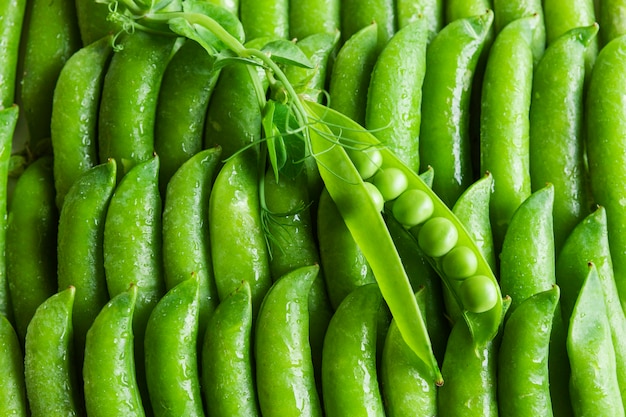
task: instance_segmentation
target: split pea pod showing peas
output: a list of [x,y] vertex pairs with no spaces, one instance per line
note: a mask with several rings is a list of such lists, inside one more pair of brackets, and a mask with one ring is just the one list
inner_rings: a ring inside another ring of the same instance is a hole
[[38,306],[57,291],[57,237],[58,211],[56,206],[51,156],[42,156],[26,168],[18,179],[13,192],[13,197],[8,212],[6,235],[6,248],[7,276],[16,330],[21,341],[24,341],[28,324]]
[[532,31],[538,23],[539,16],[535,15],[513,21],[498,33],[491,47],[485,69],[482,91],[480,122],[480,164],[482,173],[488,171],[493,175],[494,185],[490,208],[496,253],[499,253],[506,228],[514,211],[531,194],[531,183],[529,169],[529,112],[531,101],[532,79],[534,67],[531,46]]
[[571,367],[571,389],[572,407],[576,415],[586,415],[619,417],[625,414],[616,373],[616,359],[604,300],[604,296],[595,266],[590,263],[589,272],[576,301],[570,320],[567,341],[567,351]]
[[59,291],[70,286],[75,288],[72,319],[77,358],[81,364],[84,349],[86,333],[101,309],[109,299],[105,274],[103,244],[106,213],[116,182],[115,175],[116,171],[114,159],[105,164],[98,165],[84,172],[69,189],[59,217],[57,244],[57,278]]
[[22,350],[20,342],[14,328],[5,315],[0,315],[0,367],[3,371],[3,375],[0,378],[0,413],[5,416],[24,417],[28,415],[28,408],[24,377],[24,366]]
[[73,183],[84,171],[98,164],[97,123],[103,80],[112,52],[112,36],[106,36],[78,51],[70,57],[60,72],[54,92],[51,125],[51,140],[54,157],[54,173],[57,207],[61,209],[66,194]]
[[133,315],[137,298],[137,287],[132,285],[127,290],[116,295],[101,310],[87,334],[83,371],[84,393],[87,415],[96,417],[118,415],[143,417],[145,414],[137,384],[135,368],[133,321]]
[[[239,287],[242,280],[249,281],[252,294],[253,316],[256,317],[261,301],[272,283],[269,265],[269,255],[261,220],[259,194],[259,174],[255,155],[250,149],[228,159],[217,175],[210,197],[209,206],[209,231],[211,252],[215,281],[219,298],[222,299]],[[246,233],[242,234],[243,229]]]
[[159,87],[165,68],[173,49],[175,38],[137,31],[131,35],[125,36],[120,43],[121,49],[114,54],[104,79],[98,124],[99,158],[102,163],[109,158],[116,159],[118,171],[118,182],[134,165],[152,158],[154,151],[154,125]]
[[616,359],[618,381],[623,400],[626,396],[626,316],[620,300],[614,278],[609,243],[606,213],[604,207],[598,207],[595,211],[582,220],[574,229],[566,241],[556,263],[556,275],[557,283],[562,289],[561,306],[564,319],[568,321],[572,313],[574,305],[589,272],[588,261],[594,264],[602,287]]
[[426,68],[426,50],[428,39],[425,19],[418,19],[396,33],[382,50],[375,63],[368,88],[365,121],[365,127],[373,132],[376,137],[389,148],[415,172],[419,172],[420,161],[419,146],[422,100],[422,85]]
[[76,14],[74,1],[68,0],[36,0],[31,2],[27,19],[24,23],[24,45],[23,72],[21,76],[21,90],[20,97],[29,132],[30,144],[33,149],[37,149],[38,145],[41,141],[50,137],[50,123],[54,90],[59,73],[70,56],[81,47],[80,36],[76,20]]
[[498,397],[507,401],[499,401],[499,416],[520,416],[539,415],[548,417],[553,415],[549,385],[548,359],[552,324],[555,311],[558,306],[560,292],[558,286],[536,294],[523,301],[507,320],[504,326],[501,343],[498,350],[498,378],[497,383]]
[[626,190],[626,173],[623,168],[626,163],[626,144],[624,133],[626,129],[626,122],[624,86],[626,81],[626,36],[622,36],[604,46],[598,55],[589,81],[586,104],[587,136],[586,142],[592,194],[596,203],[605,207],[607,216],[612,259],[618,291],[622,300],[626,300],[626,253],[623,249],[626,244],[626,216],[623,209],[623,197]]
[[176,285],[161,298],[153,310],[147,324],[145,336],[145,368],[152,409],[155,416],[179,416],[200,417],[204,416],[200,386],[197,354],[198,350],[199,311],[199,280],[193,275],[186,280]]
[[0,70],[0,109],[9,108],[16,102],[15,97],[16,86],[19,48],[26,6],[26,0],[6,0],[0,6],[0,60],[3,64]]
[[72,321],[75,292],[75,287],[69,287],[50,297],[39,306],[30,323],[26,334],[24,366],[26,388],[32,417],[43,416],[80,416],[84,414],[84,406],[79,383],[79,369],[76,365],[74,354],[74,345]]
[[183,164],[174,174],[168,183],[165,197],[162,220],[163,264],[166,289],[170,290],[190,277],[193,272],[198,281],[200,289],[199,307],[200,311],[200,335],[203,332],[207,319],[218,303],[217,291],[213,275],[213,268],[210,249],[209,226],[208,222],[209,200],[212,184],[220,160],[221,150],[218,146],[198,152]]
[[548,46],[535,71],[533,79],[533,92],[530,110],[530,173],[532,189],[537,190],[544,187],[548,182],[554,185],[554,201],[553,214],[555,245],[557,253],[568,235],[587,213],[588,202],[586,172],[584,157],[584,135],[583,128],[584,108],[585,52],[590,42],[594,39],[598,29],[597,24],[568,31]]
[[341,416],[385,416],[384,407],[378,381],[376,365],[376,354],[378,317],[382,299],[377,284],[366,284],[355,289],[344,299],[331,319],[324,344],[322,367],[322,379],[324,410],[328,417]]
[[217,81],[219,73],[212,70],[212,59],[200,45],[194,41],[188,39],[175,53],[164,72],[160,87],[155,119],[154,145],[155,151],[160,157],[160,183],[163,190],[176,170],[187,160],[203,149],[203,140],[206,115],[212,91]]
[[301,39],[317,33],[329,33],[333,34],[340,31],[340,10],[341,0],[293,0],[289,2],[289,20],[290,38]]
[[434,178],[433,189],[450,208],[462,192],[473,182],[474,176],[471,157],[471,149],[469,125],[470,115],[470,101],[473,79],[478,60],[493,21],[493,12],[489,10],[484,13],[451,22],[437,34],[430,44],[426,56],[425,72],[422,94],[422,120],[420,132],[420,165],[425,166],[432,166],[436,174]]
[[243,280],[241,285],[233,292],[223,299],[209,319],[205,334],[201,353],[202,375],[202,389],[204,398],[207,405],[207,415],[213,417],[260,416],[260,412],[257,399],[256,383],[254,377],[254,360],[252,346],[252,297],[249,283]]
[[316,386],[309,336],[309,323],[308,300],[310,289],[319,272],[319,266],[313,265],[296,269],[279,278],[272,286],[265,296],[259,310],[255,331],[254,351],[256,363],[256,381],[258,397],[261,411],[264,416],[322,416],[322,408]]
[[372,23],[358,31],[341,45],[333,65],[328,88],[329,99],[328,106],[346,115],[360,124],[365,126],[365,115],[367,103],[367,92],[372,71],[378,56],[378,32],[376,23]]
[[[417,239],[418,245],[455,295],[477,346],[495,337],[501,320],[501,295],[493,273],[471,237],[459,220],[424,182],[389,151],[380,145],[376,138],[357,124],[339,113],[307,102],[308,110],[328,124],[312,131],[313,153],[318,162],[322,176],[348,227],[368,260],[391,312],[412,349],[425,360],[431,348],[428,338],[422,339],[427,333],[406,274],[393,243],[387,244],[391,238],[380,215],[383,205],[375,206],[369,191],[377,192],[379,201],[388,200],[393,215]],[[374,149],[380,153],[379,165],[374,165],[376,173],[367,187],[364,183],[355,165],[363,170],[372,168],[371,159],[354,157],[352,161],[342,147],[335,146],[321,132],[329,126],[341,127],[332,133],[348,146]],[[453,268],[444,267],[445,257],[456,247],[467,247],[467,256],[452,263]],[[363,223],[371,225],[365,233],[362,227]],[[324,167],[333,167],[331,172]]]
[[9,284],[7,274],[7,258],[5,246],[6,239],[8,193],[8,178],[9,164],[12,147],[12,142],[19,115],[19,109],[17,105],[13,105],[5,109],[0,109],[0,178],[2,178],[0,185],[0,255],[0,296],[0,314],[5,315],[13,324],[13,314],[9,290]]

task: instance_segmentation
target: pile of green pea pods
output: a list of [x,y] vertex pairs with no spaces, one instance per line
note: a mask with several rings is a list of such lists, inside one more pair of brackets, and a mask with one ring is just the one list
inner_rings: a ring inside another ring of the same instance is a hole
[[625,416],[626,401],[626,18],[625,0],[3,0],[0,13],[0,416],[535,416]]

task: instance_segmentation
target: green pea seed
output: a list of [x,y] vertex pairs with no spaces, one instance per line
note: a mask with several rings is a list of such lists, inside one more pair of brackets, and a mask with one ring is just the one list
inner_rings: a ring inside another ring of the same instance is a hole
[[382,212],[384,208],[384,204],[385,200],[379,188],[378,188],[373,184],[369,182],[364,182],[364,185],[368,192],[370,197],[376,208],[378,212]]
[[373,178],[372,182],[380,191],[386,201],[394,200],[406,190],[408,186],[408,181],[406,176],[399,168],[388,168],[378,172]]
[[458,231],[452,222],[446,218],[442,217],[434,217],[427,221],[420,230],[418,236],[418,244],[426,255],[433,257],[440,257],[446,255],[456,245],[458,238]]
[[458,246],[450,251],[443,259],[443,269],[445,274],[452,279],[461,279],[466,278],[472,275],[476,272],[478,265],[478,261],[475,253],[471,249],[466,246]]
[[348,150],[348,154],[354,165],[361,177],[361,178],[365,180],[374,176],[378,170],[379,170],[383,160],[382,154],[377,148],[366,148],[361,150]]
[[492,281],[487,277],[483,275],[475,275],[463,281],[461,285],[460,292],[461,301],[465,309],[473,313],[481,313],[489,310],[497,303],[497,291]]
[[396,220],[406,227],[412,227],[422,223],[431,217],[434,211],[434,205],[432,199],[423,191],[416,189],[410,189],[405,191],[397,198],[392,207],[392,213]]

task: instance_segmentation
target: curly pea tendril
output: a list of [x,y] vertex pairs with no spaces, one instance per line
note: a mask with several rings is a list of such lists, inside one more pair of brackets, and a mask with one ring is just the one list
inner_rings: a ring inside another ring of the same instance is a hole
[[[248,65],[262,112],[264,139],[249,146],[260,146],[260,169],[264,170],[268,160],[277,179],[282,175],[295,175],[304,168],[304,159],[309,156],[314,158],[325,185],[340,211],[345,222],[372,268],[383,296],[407,344],[430,368],[437,385],[443,384],[443,379],[433,352],[429,336],[403,265],[386,226],[385,216],[394,216],[414,238],[455,298],[472,333],[475,349],[495,338],[501,320],[502,296],[494,275],[478,248],[462,224],[430,188],[367,130],[347,117],[320,104],[304,100],[299,96],[282,69],[286,65],[313,68],[311,62],[295,43],[287,40],[272,40],[260,49],[246,47],[242,25],[236,17],[221,7],[197,0],[96,0],[109,5],[109,18],[118,22],[127,34],[137,30],[188,38],[198,42],[213,58],[213,71],[235,62],[242,62]],[[256,67],[264,68],[271,88],[268,96]],[[262,210],[271,215],[263,202]]]

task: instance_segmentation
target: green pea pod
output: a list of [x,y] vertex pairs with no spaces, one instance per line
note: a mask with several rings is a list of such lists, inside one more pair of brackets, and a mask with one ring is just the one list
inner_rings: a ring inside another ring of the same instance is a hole
[[498,415],[498,407],[496,377],[497,367],[497,344],[492,340],[482,346],[472,348],[473,342],[466,321],[460,320],[453,325],[448,341],[442,367],[445,384],[439,388],[437,397],[438,405],[438,417],[459,416],[494,417]]
[[54,91],[58,76],[65,63],[81,46],[80,36],[76,20],[75,2],[71,0],[36,0],[31,2],[27,19],[24,25],[24,43],[23,72],[21,76],[21,90],[20,97],[29,132],[30,147],[37,152],[43,151],[39,147],[42,140],[50,138],[50,124]]
[[[396,11],[399,30],[417,20],[425,20],[429,41],[445,26],[444,17],[444,10],[449,7],[441,0],[396,0]],[[486,7],[481,13],[487,9]]]
[[0,70],[0,109],[9,108],[16,102],[15,97],[15,92],[16,88],[19,48],[26,6],[26,0],[11,0],[9,1],[4,1],[0,7],[0,60],[3,64]]
[[625,415],[616,374],[616,359],[606,310],[603,293],[596,268],[592,263],[589,268],[589,272],[574,306],[570,320],[567,341],[567,351],[571,367],[571,388],[572,406],[576,415],[586,415],[620,417]]
[[210,98],[219,74],[211,68],[213,60],[198,43],[188,40],[175,53],[164,72],[160,87],[155,119],[154,145],[155,151],[160,157],[161,162],[160,175],[160,182],[163,195],[166,186],[174,173],[184,162],[203,149],[203,140],[206,115]]
[[[384,399],[386,415],[390,417],[411,415],[430,416],[437,416],[437,388],[429,376],[429,371],[405,342],[393,319],[386,334],[380,366],[380,373],[381,391]],[[427,289],[423,288],[416,293],[420,307],[427,304],[430,296]],[[423,315],[427,315],[425,310]]]
[[308,300],[310,289],[319,271],[319,267],[315,265],[298,268],[278,279],[266,294],[259,310],[255,331],[254,352],[256,360],[256,380],[258,396],[261,411],[264,416],[322,416],[322,408],[316,386],[309,339],[309,323]]
[[557,259],[556,268],[556,274],[557,284],[562,288],[561,305],[564,319],[569,320],[581,289],[589,272],[588,262],[592,262],[596,269],[603,292],[616,357],[617,375],[622,399],[626,398],[626,316],[620,301],[615,283],[609,244],[606,211],[603,207],[599,207],[576,226],[567,239]]
[[499,416],[520,416],[539,415],[548,417],[553,415],[550,394],[548,364],[550,339],[553,319],[558,304],[560,292],[558,285],[553,288],[536,294],[521,302],[511,314],[504,325],[501,344],[498,350],[498,378],[497,382],[498,398],[503,399],[499,403]]
[[574,29],[568,32],[549,46],[536,69],[533,80],[533,93],[530,110],[530,174],[533,191],[542,188],[549,182],[554,185],[554,223],[555,245],[558,253],[566,237],[588,212],[587,207],[588,202],[586,172],[584,157],[583,128],[584,107],[583,96],[585,73],[584,58],[587,45],[594,39],[598,29],[597,24],[587,27]]
[[259,181],[256,160],[250,152],[241,152],[228,159],[218,174],[212,189],[209,205],[209,229],[211,252],[215,280],[219,298],[222,299],[239,287],[242,280],[249,281],[252,294],[253,317],[256,317],[261,301],[272,283],[269,266],[269,254],[266,244],[261,218],[259,196]]
[[149,403],[144,368],[144,346],[143,339],[146,325],[151,311],[165,292],[162,261],[162,219],[161,215],[162,205],[158,184],[158,173],[159,161],[157,155],[148,160],[135,165],[118,184],[111,198],[105,219],[103,243],[105,273],[108,291],[111,298],[125,291],[132,283],[136,287],[137,297],[134,308],[133,327],[136,341],[135,346],[136,354],[137,380],[144,399],[144,407],[149,408]]
[[[366,148],[381,146],[375,137],[357,124],[339,113],[313,103],[306,103],[312,117],[319,117],[324,124],[315,124],[320,129],[311,129],[311,139],[313,151],[326,185],[344,220],[371,266],[382,293],[407,342],[420,358],[434,366],[432,352],[425,327],[415,301],[411,287],[399,257],[380,214],[375,207],[360,175],[343,149],[327,139],[336,137],[342,142],[347,139],[352,144],[359,143]],[[378,149],[382,156],[381,170],[399,170],[407,181],[407,189],[414,189],[427,195],[426,201],[432,203],[431,217],[436,220],[433,225],[443,222],[456,240],[452,246],[464,246],[472,253],[468,257],[476,260],[474,273],[480,277],[469,281],[484,284],[476,287],[471,284],[463,287],[464,280],[450,280],[443,266],[444,257],[434,254],[430,243],[421,242],[420,247],[432,255],[428,259],[444,280],[445,285],[450,285],[464,309],[464,318],[468,323],[477,347],[494,338],[501,320],[502,305],[498,286],[493,273],[471,237],[459,220],[419,176],[407,167],[385,147]],[[443,248],[452,241],[441,237],[442,229],[433,226],[432,233],[424,233],[433,244]],[[418,225],[410,230],[412,234],[419,236],[424,228]],[[475,292],[477,304],[473,304],[470,294],[479,287],[481,291]],[[331,132],[328,126],[338,127],[337,131]],[[363,229],[362,224],[370,225],[367,230]],[[321,135],[322,129],[327,129],[327,134]]]
[[108,18],[110,14],[109,5],[91,0],[76,0],[76,18],[83,46],[87,46],[101,38],[113,34],[117,34],[123,29],[120,22]]
[[327,74],[332,56],[337,47],[339,40],[339,32],[330,33],[320,32],[298,40],[297,44],[308,58],[313,66],[313,68],[305,68],[293,66],[289,66],[285,68],[285,74],[293,86],[296,92],[304,99],[321,102],[324,97],[323,95],[327,82]]
[[87,334],[83,372],[85,404],[88,415],[95,417],[117,415],[144,417],[145,414],[138,388],[135,367],[133,321],[138,288],[132,284],[127,290],[116,295],[101,310]]
[[340,0],[311,0],[307,1],[301,0],[289,2],[289,20],[290,38],[301,39],[314,34],[321,33],[327,33],[334,34],[338,32],[340,28]]
[[345,43],[350,37],[361,29],[369,25],[373,22],[377,23],[378,35],[378,47],[379,51],[383,48],[396,31],[396,14],[394,2],[391,0],[379,0],[369,1],[365,3],[357,0],[342,0],[340,9],[341,29],[342,43]]
[[[265,204],[268,211],[266,230],[271,250],[270,269],[273,280],[278,279],[289,272],[302,267],[320,264],[320,255],[310,205],[305,176],[301,174],[294,178],[283,177],[277,182],[272,171],[268,170],[264,179],[264,188]],[[326,287],[324,274],[321,270],[312,283],[308,298],[310,330],[310,339],[315,375],[319,378],[321,362],[322,346],[327,326],[333,311]]]
[[137,338],[141,337],[138,331],[142,332],[151,311],[165,291],[162,267],[161,244],[162,239],[161,216],[161,201],[158,189],[158,157],[155,156],[149,160],[137,165],[118,184],[111,198],[105,219],[103,243],[106,278],[109,294],[111,298],[127,289],[132,282],[137,288],[137,299],[135,308],[134,319],[137,331]]
[[289,0],[239,0],[239,16],[242,23],[248,40],[265,37],[276,39],[289,39]]
[[118,171],[118,182],[134,165],[152,159],[154,152],[154,126],[157,102],[161,80],[174,46],[175,38],[137,31],[131,35],[124,37],[118,45],[122,48],[113,55],[104,80],[98,124],[99,158],[102,163],[110,158],[116,159]]
[[222,69],[210,100],[206,118],[204,137],[204,147],[209,148],[218,145],[222,148],[222,158],[226,159],[242,149],[261,139],[262,116],[258,98],[255,91],[252,70],[247,64],[235,63]]
[[213,275],[213,267],[211,257],[208,219],[210,194],[222,149],[216,147],[198,152],[182,165],[173,175],[168,185],[163,208],[162,225],[164,279],[167,290],[171,290],[177,285],[187,280],[193,273],[197,278],[200,288],[199,306],[200,312],[199,333],[203,334],[207,319],[218,303],[217,291]]
[[372,23],[358,31],[341,46],[333,65],[328,88],[329,99],[328,106],[346,115],[360,124],[365,126],[365,115],[367,103],[367,90],[369,85],[371,73],[378,56],[377,42],[378,38],[377,23]]
[[152,408],[155,416],[183,415],[188,416],[204,416],[200,386],[197,353],[198,344],[199,304],[199,280],[194,275],[175,286],[162,297],[154,308],[147,323],[145,338],[145,367]]
[[614,39],[621,37],[621,35],[626,34],[626,29],[623,17],[626,12],[626,6],[621,0],[604,0],[598,2],[597,18],[600,28],[599,36],[600,48],[604,47]]
[[365,127],[373,132],[376,137],[387,146],[415,172],[419,172],[420,160],[419,150],[422,100],[422,86],[426,70],[426,49],[428,41],[428,34],[425,19],[418,19],[396,33],[382,50],[375,63],[368,88],[365,121]]
[[420,132],[420,165],[425,166],[432,166],[436,173],[433,185],[433,189],[450,208],[459,196],[474,180],[471,156],[471,147],[469,126],[470,114],[470,100],[475,69],[493,20],[493,12],[489,9],[486,13],[454,21],[447,25],[430,43],[426,57],[426,70],[423,86],[423,95],[422,120]]
[[19,115],[19,110],[18,106],[14,105],[8,108],[0,110],[0,179],[2,179],[0,183],[0,314],[6,316],[13,324],[13,308],[11,304],[11,298],[9,290],[9,283],[7,275],[7,256],[5,247],[6,241],[7,216],[8,196],[8,176],[10,156],[13,147],[12,144]]
[[[556,284],[553,223],[554,187],[549,183],[547,186],[533,193],[518,209],[513,216],[503,242],[500,258],[500,285],[502,293],[512,298],[511,313],[515,310],[522,302],[535,294],[551,289]],[[555,313],[552,328],[550,351],[550,388],[553,400],[552,404],[555,415],[566,415],[571,411],[568,396],[568,384],[564,377],[569,371],[566,356],[566,324],[563,320],[560,308]]]
[[250,285],[247,281],[243,281],[237,289],[222,300],[209,320],[204,337],[201,356],[202,362],[202,387],[208,416],[215,417],[260,416],[255,382],[253,372],[252,333],[252,310]]
[[480,142],[481,172],[489,171],[493,175],[494,185],[490,210],[496,253],[499,253],[508,223],[515,210],[531,194],[531,185],[529,169],[529,115],[531,100],[533,61],[530,45],[532,30],[538,23],[539,16],[534,16],[516,20],[498,33],[491,48],[486,65],[483,83],[480,122]]
[[626,191],[626,178],[623,168],[626,163],[626,142],[623,134],[626,130],[625,101],[626,97],[622,92],[624,69],[626,69],[626,37],[620,37],[603,47],[597,58],[588,86],[585,111],[586,119],[586,141],[589,172],[592,194],[596,203],[605,207],[608,221],[609,238],[616,283],[621,300],[626,300],[626,254],[622,249],[626,244],[626,217],[623,212],[622,197]]
[[24,363],[25,381],[30,410],[33,417],[40,416],[60,415],[67,416],[79,416],[84,414],[84,407],[83,400],[79,386],[78,373],[79,369],[75,366],[73,330],[72,322],[75,287],[69,287],[52,296],[42,303],[36,311],[28,327],[25,342],[25,354]]
[[[378,383],[376,364],[377,327],[379,310],[382,302],[381,293],[376,284],[366,284],[355,289],[344,299],[331,319],[324,344],[322,368],[322,380],[324,408],[326,416],[384,416],[384,407]],[[432,379],[430,368],[427,378]]]
[[93,321],[104,305],[110,300],[105,277],[103,243],[106,214],[116,183],[115,175],[116,171],[114,159],[107,163],[96,166],[84,172],[69,189],[59,217],[57,244],[58,259],[57,276],[59,291],[70,286],[75,287],[75,298],[73,304],[73,327],[77,361],[82,363],[86,334]]
[[354,240],[337,207],[325,188],[319,198],[317,217],[317,237],[319,241],[321,264],[328,293],[333,309],[337,309],[343,299],[355,288],[362,285],[376,282],[374,275],[361,250]]
[[[544,0],[543,7],[546,30],[546,41],[548,47],[560,37],[567,32],[576,28],[590,26],[597,22],[594,6],[594,0]],[[585,77],[588,78],[598,53],[599,49],[599,36],[595,36],[587,41],[585,52]]]
[[52,156],[43,156],[28,166],[16,182],[8,212],[6,235],[6,259],[7,275],[16,331],[23,344],[28,324],[38,306],[57,291],[57,236],[58,212],[56,207],[52,162]]
[[510,23],[521,18],[529,16],[536,16],[536,22],[533,26],[530,44],[534,61],[536,64],[544,53],[546,42],[546,29],[544,19],[544,12],[541,0],[493,0],[494,20],[495,30],[497,34]]
[[[483,14],[486,10],[491,9],[493,10],[493,0],[447,0],[445,7],[445,21],[447,25],[451,22],[460,18],[464,18],[475,15]],[[493,30],[493,25],[491,29]]]
[[22,351],[19,339],[12,325],[5,315],[0,315],[0,344],[0,367],[3,371],[3,375],[0,379],[0,414],[7,416],[24,417],[28,416],[28,404],[27,400],[24,376],[24,365]]
[[98,163],[97,123],[103,80],[112,52],[112,36],[106,36],[83,48],[70,57],[59,74],[53,98],[51,125],[51,142],[54,155],[54,173],[57,207],[61,209],[66,194],[71,186],[82,173]]

